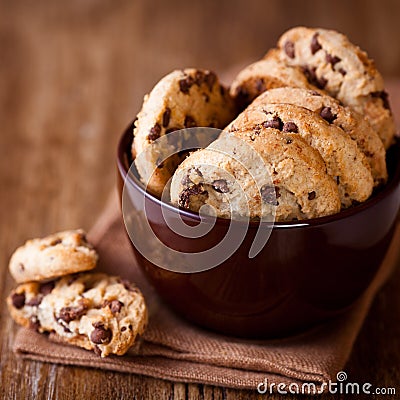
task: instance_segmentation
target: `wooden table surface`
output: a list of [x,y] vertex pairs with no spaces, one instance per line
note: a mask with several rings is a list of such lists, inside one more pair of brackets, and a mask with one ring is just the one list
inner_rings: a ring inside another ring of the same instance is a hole
[[[28,238],[40,236],[59,230],[78,227],[89,229],[102,209],[115,183],[115,150],[119,134],[138,110],[144,93],[164,74],[177,67],[194,65],[222,71],[247,59],[257,59],[276,39],[278,34],[292,24],[302,23],[293,9],[288,20],[269,18],[270,24],[260,25],[259,1],[249,1],[250,14],[241,15],[240,9],[223,14],[229,2],[188,2],[173,1],[175,8],[171,11],[171,2],[85,1],[74,0],[63,6],[57,2],[2,2],[0,10],[0,183],[0,275],[0,391],[3,399],[205,399],[258,399],[256,391],[241,391],[194,384],[179,384],[141,376],[23,361],[15,356],[11,350],[17,327],[8,316],[4,299],[14,284],[7,270],[8,259],[13,250]],[[357,341],[345,370],[353,382],[372,382],[375,386],[395,387],[400,394],[400,268],[377,297]],[[400,111],[400,81],[392,79],[389,86],[395,110]],[[289,15],[285,7],[291,2],[271,1],[268,12],[274,15]],[[399,62],[399,53],[395,48],[382,63],[386,71],[393,71],[393,63]],[[347,14],[343,12],[343,4],[339,2],[338,29],[349,27]],[[383,22],[378,30],[381,38],[389,35]],[[374,52],[383,57],[380,46],[373,43]],[[245,21],[246,30],[234,21],[240,17]],[[361,31],[352,30],[360,39],[365,39]],[[305,23],[312,25],[317,23],[308,17]],[[365,10],[360,10],[362,22],[365,18]],[[334,26],[333,21],[325,18],[325,23]],[[225,29],[217,30],[218,23]]]

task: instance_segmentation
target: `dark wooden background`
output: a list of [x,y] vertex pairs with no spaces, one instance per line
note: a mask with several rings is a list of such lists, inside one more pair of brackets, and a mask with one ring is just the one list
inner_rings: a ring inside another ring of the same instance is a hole
[[[177,384],[145,377],[22,361],[16,358],[10,350],[17,329],[8,316],[3,300],[14,284],[7,272],[8,259],[13,250],[26,239],[63,229],[78,227],[90,228],[115,185],[115,149],[119,134],[139,109],[143,96],[160,77],[173,69],[191,66],[209,68],[224,74],[226,81],[241,66],[262,56],[284,30],[298,24],[335,28],[345,33],[368,51],[389,81],[396,108],[400,111],[400,45],[400,3],[395,0],[367,1],[261,0],[233,1],[113,1],[109,0],[33,1],[0,1],[0,275],[0,391],[4,399],[34,399],[49,398],[72,399],[246,399],[257,398],[256,393],[197,385]],[[345,369],[353,381],[368,381],[377,386],[396,386],[400,394],[400,296],[400,275],[398,271],[376,300]]]

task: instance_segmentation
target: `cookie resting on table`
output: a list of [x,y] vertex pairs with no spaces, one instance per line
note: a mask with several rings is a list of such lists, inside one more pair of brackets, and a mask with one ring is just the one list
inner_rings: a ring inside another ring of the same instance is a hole
[[32,328],[41,333],[49,333],[50,337],[62,342],[91,350],[102,357],[112,354],[123,355],[135,343],[135,339],[144,332],[147,321],[147,310],[144,298],[139,289],[132,284],[115,277],[100,273],[81,273],[83,274],[68,275],[56,280],[44,283],[32,282],[19,285],[7,298],[7,302],[12,318],[19,324],[28,328]]

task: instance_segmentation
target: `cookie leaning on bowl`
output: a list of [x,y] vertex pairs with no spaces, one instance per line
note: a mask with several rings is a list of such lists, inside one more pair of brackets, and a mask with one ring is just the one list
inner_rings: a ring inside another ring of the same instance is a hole
[[279,129],[283,132],[292,132],[304,138],[309,145],[318,150],[326,164],[327,173],[337,182],[341,201],[343,207],[348,207],[357,202],[362,202],[368,199],[372,193],[374,183],[369,165],[364,155],[358,148],[356,143],[338,127],[329,123],[316,113],[305,108],[291,104],[258,104],[249,107],[236,118],[225,130],[236,134],[241,131],[259,127]]
[[269,90],[260,95],[252,104],[251,107],[255,107],[270,103],[287,103],[292,104],[306,108],[317,113],[329,123],[338,126],[352,138],[368,160],[374,180],[374,186],[379,186],[383,184],[387,181],[386,154],[383,144],[377,133],[372,128],[365,118],[349,107],[342,106],[339,101],[321,91],[309,90],[300,88],[284,87]]
[[173,177],[171,185],[171,202],[180,206],[197,212],[204,205],[212,206],[219,217],[225,218],[246,216],[250,218],[273,217],[279,221],[313,218],[333,214],[340,211],[340,200],[337,186],[331,177],[326,174],[325,165],[319,153],[310,146],[298,135],[258,127],[240,132],[239,137],[226,134],[205,149],[194,152],[180,164]]
[[[143,105],[135,123],[132,151],[136,166],[142,180],[148,190],[159,196],[179,163],[183,159],[178,153],[166,158],[165,155],[177,153],[184,143],[182,138],[177,139],[174,135],[168,136],[168,134],[184,128],[203,127],[222,128],[235,117],[235,106],[227,90],[220,84],[216,75],[212,71],[193,69],[177,70],[172,72],[159,81],[149,94],[145,97]],[[167,135],[166,139],[159,145],[154,141]],[[196,140],[196,134],[189,138]],[[199,147],[204,147],[200,142]],[[189,132],[184,134],[190,136]]]
[[10,272],[17,283],[22,283],[32,281],[40,281],[54,278],[60,276],[73,273],[91,270],[96,266],[98,259],[97,253],[91,244],[87,241],[85,232],[79,229],[60,232],[46,237],[29,240],[15,251],[10,260],[9,267]]
[[285,63],[291,66],[298,66],[302,68],[310,83],[315,85],[342,102],[345,106],[350,106],[366,117],[373,127],[378,133],[386,149],[394,142],[395,126],[383,80],[381,75],[368,55],[357,46],[351,43],[348,38],[344,35],[332,30],[297,27],[286,31],[278,41],[278,54],[274,48],[273,53],[267,53],[266,58],[279,56]]
[[287,87],[297,87],[309,89],[314,89],[314,86],[309,83],[306,78],[300,67],[292,67],[288,66],[278,57],[273,57],[271,53],[269,58],[258,61],[244,68],[234,79],[230,87],[230,94],[235,100],[240,110],[242,110],[247,106],[258,96],[264,92],[274,88]]
[[57,340],[93,351],[102,357],[112,354],[122,355],[132,346],[137,336],[143,334],[147,321],[147,311],[143,295],[136,287],[118,278],[99,273],[85,273],[74,275],[68,275],[56,280],[45,283],[32,282],[19,285],[10,295],[7,299],[8,308],[13,319],[19,324],[28,328],[32,328],[41,333],[49,333]]

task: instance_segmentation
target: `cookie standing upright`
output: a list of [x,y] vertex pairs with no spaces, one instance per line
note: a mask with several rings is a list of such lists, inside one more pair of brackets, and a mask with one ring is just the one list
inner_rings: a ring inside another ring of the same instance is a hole
[[[132,152],[135,159],[135,163],[143,183],[147,185],[147,189],[157,195],[161,194],[167,182],[182,159],[181,155],[177,154],[182,145],[185,138],[168,135],[170,133],[184,128],[203,127],[223,128],[235,116],[235,105],[227,90],[220,84],[216,75],[211,71],[195,69],[175,70],[159,81],[150,93],[145,98],[142,108],[137,117],[134,130],[134,139],[132,147]],[[153,142],[166,135],[160,146]],[[197,140],[194,134],[190,139]],[[169,157],[165,156],[170,154],[175,154]],[[190,131],[186,134],[190,136]]]
[[43,238],[38,238],[30,240],[16,250],[10,259],[9,268],[11,274],[18,283],[33,281],[41,281],[68,274],[90,270],[96,267],[98,259],[98,254],[91,244],[87,241],[85,232],[80,229],[60,232]]
[[306,108],[317,113],[329,123],[338,126],[352,138],[368,160],[374,180],[374,186],[379,186],[383,184],[387,181],[386,154],[382,141],[364,117],[349,107],[342,106],[339,101],[327,95],[321,91],[310,90],[298,88],[287,87],[272,89],[263,93],[252,103],[252,107],[262,106],[263,104],[274,103],[287,103],[292,104]]
[[256,218],[273,218],[278,221],[304,219],[333,214],[340,210],[340,201],[337,187],[333,179],[326,174],[325,165],[320,155],[298,135],[271,130],[257,127],[246,131],[236,132],[235,136],[224,134],[207,148],[193,153],[179,166],[173,177],[171,185],[171,202],[180,206],[197,212],[204,204],[213,207],[217,216],[227,218],[243,217]]
[[74,275],[68,275],[56,280],[44,283],[32,282],[19,285],[6,300],[11,315],[16,322],[23,326],[36,329],[39,333],[49,333],[54,339],[90,350],[103,357],[113,354],[122,355],[133,345],[137,336],[143,334],[147,321],[147,309],[142,293],[133,285],[116,277],[98,273],[86,273]]
[[[278,41],[279,56],[290,66],[301,66],[310,83],[326,91],[345,105],[350,106],[365,116],[379,135],[386,149],[392,144],[395,132],[395,126],[389,104],[387,92],[385,91],[383,78],[376,68],[373,61],[357,46],[351,43],[348,38],[344,35],[332,30],[297,27],[284,33]],[[277,51],[273,51],[274,58]],[[270,57],[267,52],[266,58]]]
[[337,181],[341,200],[343,207],[349,207],[355,203],[367,200],[372,193],[373,185],[373,180],[370,168],[365,156],[358,148],[356,142],[335,125],[330,124],[316,113],[305,108],[290,104],[264,104],[249,107],[234,120],[226,129],[234,133],[260,126],[279,129],[283,132],[292,132],[304,138],[309,145],[318,150],[326,164],[327,173]]
[[281,60],[277,57],[273,57],[271,52],[270,58],[266,59],[260,60],[246,67],[240,71],[233,81],[230,87],[230,93],[237,103],[240,110],[244,109],[248,105],[258,96],[265,91],[273,88],[288,87],[297,87],[313,89],[313,86],[307,80],[300,68],[288,66]]

